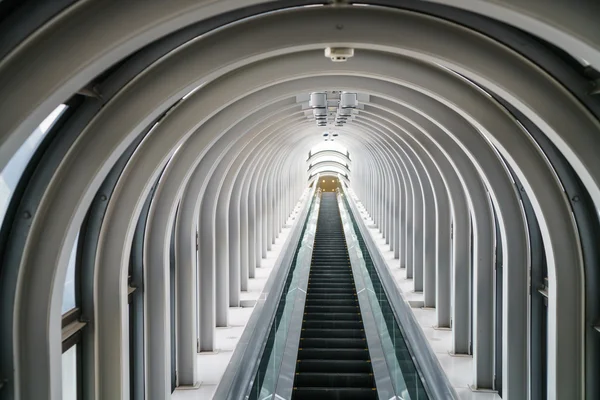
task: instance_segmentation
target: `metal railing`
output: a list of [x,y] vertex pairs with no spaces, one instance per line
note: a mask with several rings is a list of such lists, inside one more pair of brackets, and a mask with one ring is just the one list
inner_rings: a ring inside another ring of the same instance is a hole
[[287,278],[288,283],[281,296],[276,314],[262,359],[248,397],[251,400],[278,399],[290,399],[292,395],[296,364],[309,276],[320,205],[320,191],[318,189],[305,226],[300,246],[297,251],[295,261]]
[[365,276],[364,272],[366,268],[365,263],[358,239],[352,221],[338,191],[337,197],[338,205],[350,261],[353,276],[355,284],[356,294],[359,304],[372,369],[378,397],[381,400],[395,399],[397,393],[393,385],[392,379],[388,363],[386,359],[385,351],[378,326],[380,322],[377,317],[370,297],[373,292],[372,288]]
[[[429,398],[443,400],[459,398],[443,370],[436,356],[430,346],[410,306],[395,284],[395,280],[388,268],[385,261],[367,228],[353,199],[344,192],[339,194],[350,211],[350,216],[357,231],[361,236],[372,261],[378,282],[383,290],[381,294],[385,294],[385,303],[389,304],[390,310],[397,323],[402,339],[405,341],[421,381]],[[396,346],[393,342],[397,332],[389,332],[389,338],[383,338],[384,350],[386,350],[386,358],[398,396],[403,399],[409,399],[406,392],[406,384],[403,377],[401,365],[394,361],[392,351],[396,350]]]
[[315,197],[316,185],[307,194],[307,200],[282,248],[283,249],[276,261],[275,265],[256,304],[244,331],[236,347],[226,370],[217,387],[214,397],[216,399],[229,399],[234,400],[245,399],[254,380],[274,320],[275,320],[280,298],[285,286],[287,277],[292,266],[297,247],[296,243],[301,239],[308,213],[312,206]]

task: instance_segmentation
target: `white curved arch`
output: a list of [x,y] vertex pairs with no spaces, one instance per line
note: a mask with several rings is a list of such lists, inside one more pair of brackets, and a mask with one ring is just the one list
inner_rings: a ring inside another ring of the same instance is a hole
[[[522,141],[526,134],[515,127],[515,121],[479,90],[446,71],[402,57],[390,56],[391,53],[403,53],[422,59],[433,60],[461,72],[510,100],[539,126],[557,145],[579,174],[597,205],[600,201],[598,185],[599,169],[595,157],[599,145],[593,140],[598,130],[598,123],[578,102],[551,78],[504,47],[469,34],[452,24],[408,13],[373,10],[356,12],[348,8],[333,12],[334,18],[346,18],[348,28],[342,33],[334,33],[328,40],[357,44],[357,57],[351,66],[333,66],[317,60],[316,51],[274,57],[261,64],[259,58],[309,48],[322,50],[323,40],[318,29],[304,36],[280,38],[271,35],[272,41],[261,42],[260,38],[284,27],[292,32],[305,28],[308,21],[321,21],[325,28],[333,16],[322,10],[293,10],[280,15],[261,18],[211,34],[223,48],[217,49],[202,38],[163,59],[139,77],[107,104],[81,136],[49,187],[40,208],[55,211],[56,216],[35,214],[31,224],[32,230],[23,250],[28,256],[21,264],[19,287],[23,290],[16,304],[24,306],[16,316],[16,345],[20,359],[19,367],[26,371],[41,357],[48,368],[57,364],[58,350],[54,347],[58,341],[57,304],[66,252],[96,190],[124,147],[187,90],[204,78],[208,83],[197,92],[206,95],[214,94],[209,101],[205,99],[203,113],[188,110],[190,116],[203,116],[197,127],[215,125],[221,110],[234,110],[235,103],[269,87],[285,84],[285,80],[309,78],[318,83],[298,85],[295,90],[316,90],[332,84],[373,93],[383,99],[379,104],[388,107],[395,101],[402,98],[394,88],[395,84],[404,85],[435,99],[489,138],[508,161],[531,194],[538,217],[544,230],[544,239],[550,262],[550,325],[552,329],[550,340],[551,381],[559,398],[570,390],[581,391],[576,377],[581,375],[582,345],[573,345],[574,338],[581,338],[581,319],[582,297],[572,295],[583,291],[580,247],[568,203],[546,160],[530,142]],[[366,110],[355,125],[376,139],[365,147],[371,153],[363,159],[373,160],[373,167],[364,168],[356,161],[358,176],[373,178],[370,206],[386,238],[394,237],[394,221],[387,218],[400,194],[400,177],[406,175],[404,181],[410,181],[411,189],[422,201],[410,205],[413,212],[423,206],[425,189],[419,192],[419,185],[425,182],[426,170],[408,149],[402,165],[394,161],[394,154],[401,154],[403,147],[388,152],[383,145],[394,143],[392,137],[396,122],[390,122],[390,116],[375,110]],[[20,70],[10,77],[15,80],[1,86],[3,94],[13,95],[18,108],[0,108],[7,121],[1,137],[5,140],[2,155],[9,154],[24,134],[28,125],[40,117],[41,113],[60,97],[74,92],[75,85],[82,83],[82,78],[92,76],[106,60],[98,60],[79,72],[70,65],[40,84],[38,75],[24,86]],[[132,233],[130,226],[123,231],[117,228],[130,223],[139,212],[140,200],[148,193],[151,182],[158,177],[160,167],[169,160],[176,146],[156,146],[157,153],[143,151],[152,139],[151,134],[135,159],[147,157],[149,170],[142,174],[131,165],[127,171],[140,173],[138,185],[127,192],[134,207],[121,225],[109,223],[101,246],[125,248],[123,252],[114,253],[114,264],[108,263],[109,252],[99,252],[99,263],[105,263],[120,273],[109,273],[98,282],[103,289],[113,285],[120,291],[115,298],[102,300],[108,303],[119,302],[118,307],[122,308],[126,277],[123,272]],[[288,161],[275,143],[266,153],[274,159],[253,159],[251,171],[241,177],[244,187],[242,195],[257,209],[255,238],[251,239],[253,260],[261,258],[275,234],[276,217],[266,204],[276,198],[274,185]],[[129,50],[169,30],[175,20],[183,24],[199,17],[201,10],[217,13],[234,6],[229,2],[218,5],[203,4],[187,4],[189,15],[166,18],[161,26],[151,25],[153,12],[171,12],[157,6],[144,15],[146,26],[154,26],[139,43],[128,42]],[[423,23],[433,37],[450,39],[464,47],[453,55],[438,42],[409,43],[411,28]],[[55,397],[60,395],[56,382],[57,373],[43,372],[39,388],[23,388],[30,393]],[[229,58],[221,51],[238,42],[241,36],[249,43],[246,53]],[[105,373],[113,375],[115,387],[107,386],[106,391],[115,390],[116,396],[126,393],[126,384],[120,387],[123,370],[109,371]],[[567,366],[564,376],[558,376],[557,365],[560,354],[574,354],[576,359]],[[243,87],[242,79],[236,79],[246,63],[251,66],[246,69],[262,70],[251,77],[257,79]],[[274,65],[293,65],[293,61],[304,63],[302,73],[292,68],[276,76]],[[203,49],[201,62],[204,70],[195,69],[190,54],[194,48]],[[2,67],[4,72],[15,68],[13,61],[23,57],[26,49],[20,49]],[[174,75],[181,74],[181,81],[156,79],[162,67]],[[84,15],[93,8],[87,3],[69,11],[69,17]],[[102,357],[122,359],[127,353],[124,348],[115,348],[114,353],[105,353]],[[23,88],[38,82],[39,88],[33,87],[27,105],[23,101]],[[219,157],[211,155],[205,163],[223,173],[224,164],[213,165]],[[481,154],[467,151],[478,168],[482,169]],[[173,116],[159,125],[157,129],[184,121]],[[576,276],[567,276],[563,265],[578,266]],[[187,132],[174,130],[182,141],[195,128],[186,125]],[[32,273],[43,262],[51,266],[38,276]],[[108,217],[119,215],[116,201],[109,209]],[[170,112],[178,114],[187,107],[185,100]],[[117,336],[126,335],[122,317],[119,321]],[[211,205],[205,215],[212,216],[213,197],[201,203]],[[497,169],[488,166],[485,173],[479,173],[483,179]],[[351,74],[362,75],[373,85],[367,85]],[[218,183],[212,179],[210,187],[221,193]],[[40,236],[44,231],[49,237],[48,243],[42,243]],[[363,49],[369,47],[390,52],[384,54]],[[241,94],[237,97],[231,94],[234,83]],[[218,76],[232,71],[231,75],[219,82]],[[361,142],[354,138],[351,147],[356,150]],[[553,98],[553,103],[540,100],[541,95]],[[125,192],[123,186],[127,180],[123,179],[116,190]],[[256,33],[252,27],[260,26],[266,33]],[[245,108],[244,113],[258,113],[258,109]],[[366,25],[377,28],[365,35]],[[479,175],[473,174],[472,181],[479,184]],[[58,32],[47,36],[52,39],[64,33]],[[107,341],[110,335],[107,331],[100,339]],[[25,375],[18,369],[17,378],[24,379]],[[114,57],[118,51],[114,49],[106,58]],[[527,84],[516,80],[514,76],[523,77]],[[508,204],[515,199],[506,197],[503,204]],[[40,52],[40,59],[47,57],[47,52]],[[111,230],[122,235],[107,235]],[[102,44],[112,43],[109,36]],[[390,91],[379,86],[391,85]],[[31,49],[39,43],[32,40]],[[287,98],[294,92],[283,92]],[[380,22],[381,26],[372,24],[373,20]],[[41,309],[49,304],[50,311]],[[554,221],[557,214],[564,217]],[[144,86],[146,91],[135,92]],[[223,121],[221,132],[227,127]],[[43,30],[52,31],[50,25]],[[93,49],[86,50],[88,57]],[[192,70],[185,76],[186,68]],[[569,346],[557,346],[566,342]],[[514,140],[506,139],[512,134]]]

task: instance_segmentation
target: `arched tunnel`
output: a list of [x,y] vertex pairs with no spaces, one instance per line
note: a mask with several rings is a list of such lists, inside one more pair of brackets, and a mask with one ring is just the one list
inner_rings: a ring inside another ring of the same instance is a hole
[[[561,1],[424,0],[330,1],[298,0],[173,0],[119,1],[79,0],[0,0],[0,399],[304,399],[600,399],[600,254],[598,250],[600,195],[600,5],[597,0]],[[316,298],[319,279],[349,288],[363,337],[359,340],[345,329],[329,329],[332,339],[305,337],[311,308],[341,318],[347,299],[332,300],[333,289]],[[355,364],[368,358],[368,373],[342,372],[341,361],[329,372],[302,369],[312,353],[329,358],[334,342]],[[318,253],[344,250],[344,265],[335,279],[315,261]],[[347,347],[362,339],[360,361]]]

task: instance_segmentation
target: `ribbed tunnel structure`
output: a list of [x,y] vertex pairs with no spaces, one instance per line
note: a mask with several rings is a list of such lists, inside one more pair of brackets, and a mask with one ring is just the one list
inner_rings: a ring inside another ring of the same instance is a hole
[[[231,307],[238,307],[283,230],[294,232],[319,179],[338,179],[355,218],[362,212],[379,233],[427,308],[435,309],[435,327],[451,330],[450,354],[473,357],[469,380],[472,390],[493,390],[503,399],[600,399],[600,255],[598,251],[600,195],[600,5],[597,1],[385,0],[373,1],[147,0],[142,2],[81,0],[0,0],[0,399],[60,399],[73,384],[78,399],[169,399],[174,388],[198,385],[198,354],[216,351],[216,328],[228,326]],[[75,364],[71,376],[63,376],[66,353]]]

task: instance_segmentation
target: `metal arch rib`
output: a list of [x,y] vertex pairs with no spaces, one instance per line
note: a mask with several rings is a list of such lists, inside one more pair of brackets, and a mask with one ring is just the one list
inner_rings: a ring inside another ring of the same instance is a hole
[[321,168],[329,168],[333,167],[338,168],[343,171],[346,175],[350,175],[350,171],[347,165],[342,164],[336,161],[322,161],[315,164],[310,165],[308,169],[308,173],[309,175],[313,175],[315,170],[317,170]]
[[[111,41],[112,37],[104,35],[101,30],[94,30],[89,28],[98,25],[106,28],[108,21],[117,21],[112,14],[111,16],[108,9],[97,10],[92,7],[86,7],[78,6],[78,13],[68,12],[61,13],[51,24],[47,24],[43,29],[51,31],[54,25],[61,24],[67,24],[74,19],[78,19],[85,22],[85,26],[73,26],[82,29],[86,32],[99,32],[99,36],[94,38],[96,45],[102,47],[102,53],[111,54],[109,58],[102,60],[101,70],[105,70],[118,59],[119,55],[113,45],[111,48]],[[504,29],[509,32],[502,31],[502,27],[494,29],[494,24],[484,18],[474,19],[467,14],[461,13],[456,8],[444,7],[438,7],[434,4],[414,5],[394,2],[390,5],[397,6],[404,6],[421,11],[428,12],[446,17],[468,26],[474,26],[475,29],[482,30],[492,36],[496,35],[503,38],[515,36],[515,33],[509,29]],[[550,8],[546,10],[536,10],[536,12],[526,12],[527,18],[531,18],[532,15],[536,15],[549,14],[539,19],[533,18],[534,24],[529,23],[525,24],[525,30],[530,29],[534,29],[533,33],[545,38],[549,42],[553,42],[553,35],[548,33],[553,29],[546,22],[546,21],[564,17],[564,13],[557,13]],[[151,34],[155,32],[144,29],[138,29],[132,21],[138,22],[137,18],[129,18],[127,14],[122,10],[114,10],[115,14],[120,14],[125,16],[129,23],[122,25],[133,31],[144,32],[144,35],[139,35],[131,44],[131,51],[137,50],[146,43],[151,41]],[[475,11],[483,15],[487,15],[491,17],[496,17],[492,10],[500,9],[505,16],[512,12],[512,15],[524,18],[524,14],[522,14],[518,11],[512,10],[480,0],[475,8],[471,4],[466,8],[471,12]],[[167,10],[163,10],[156,8],[147,8],[145,11],[150,14],[149,18],[150,22],[154,16],[164,20],[165,15],[173,17],[181,11],[181,7],[185,7],[188,2],[180,1],[175,3]],[[563,49],[568,51],[585,47],[585,40],[594,40],[588,37],[584,40],[576,37],[570,32],[554,28],[568,43],[576,43],[576,46],[564,45]],[[73,60],[68,64],[66,68],[59,68],[64,71],[76,71],[76,65],[90,65],[94,64],[88,59],[84,59],[90,55],[87,53],[78,55],[79,59]],[[77,78],[82,82],[77,87],[70,90],[70,93],[74,93],[78,88],[83,86],[93,79],[93,71],[87,70],[78,74],[86,74]],[[24,131],[27,135],[40,122],[44,115],[47,115],[51,107],[46,105],[46,112],[32,113],[27,112],[23,115],[30,114],[37,114],[37,121],[30,121],[30,129]],[[258,4],[256,8],[259,12],[269,9],[268,2],[262,1],[249,2],[243,5]],[[167,30],[162,33],[164,34],[168,33],[180,28],[182,24],[173,23],[162,26]],[[47,43],[34,42],[28,44],[34,54],[45,54],[34,47],[36,46],[46,46]],[[70,40],[79,41],[88,39],[88,36],[72,33],[69,38]],[[584,58],[589,58],[589,54],[600,54],[597,50],[590,48],[585,53]],[[207,17],[201,13],[196,13],[191,19],[190,23],[194,22],[192,18],[196,17],[198,21]],[[306,4],[308,2],[295,1],[293,2],[285,2],[285,6]],[[83,43],[77,44],[73,43],[70,48],[83,48],[87,47]],[[454,6],[463,7],[467,4],[467,1],[462,1],[458,3],[453,3]],[[224,12],[226,7],[223,9],[211,10],[205,14]],[[519,46],[519,40],[508,40],[512,45]],[[229,8],[236,11],[240,9],[237,3]],[[576,26],[577,30],[583,25],[581,19],[579,19]],[[507,23],[514,23],[514,19],[510,18],[503,18]],[[546,61],[547,57],[542,57],[537,61],[541,62]],[[521,42],[527,42],[530,38],[520,38]],[[583,13],[579,16],[594,15],[594,13]],[[45,39],[50,35],[46,32],[42,35]],[[140,15],[133,9],[129,9],[135,15]],[[138,21],[142,24],[149,21]],[[597,61],[592,63],[596,65],[600,64]],[[486,29],[489,25],[493,27],[489,29]],[[122,37],[129,36],[123,33]],[[204,4],[198,4],[199,8]],[[51,53],[46,55],[52,57]],[[19,64],[16,60],[14,64]],[[36,84],[32,82],[34,88]],[[0,157],[2,160],[6,157]]]
[[340,152],[340,151],[332,149],[329,149],[325,150],[321,150],[314,153],[309,154],[311,155],[305,160],[310,163],[313,160],[315,160],[321,157],[338,157],[342,159],[347,163],[345,164],[351,165],[351,161],[349,155],[350,154]]

